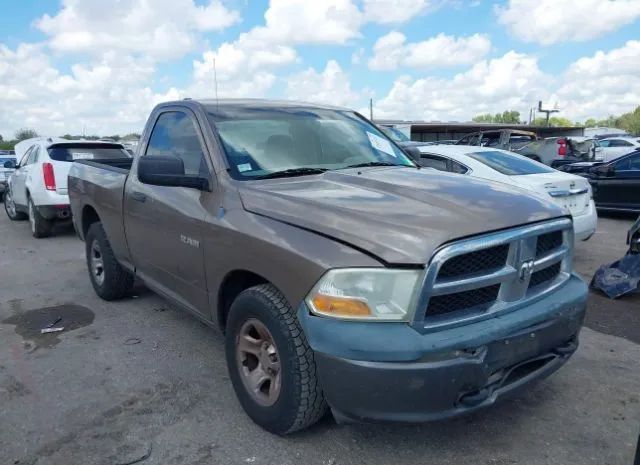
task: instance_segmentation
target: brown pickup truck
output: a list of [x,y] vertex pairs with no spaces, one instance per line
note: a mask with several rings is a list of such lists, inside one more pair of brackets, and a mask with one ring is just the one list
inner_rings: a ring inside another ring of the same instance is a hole
[[345,109],[300,103],[253,100],[183,101],[160,104],[151,115],[134,159],[77,161],[71,168],[68,187],[75,226],[85,244],[90,280],[99,297],[109,300],[125,297],[136,277],[175,305],[222,329],[231,381],[243,408],[254,421],[271,432],[285,434],[312,425],[330,408],[338,421],[387,420],[409,422],[441,419],[489,406],[499,398],[558,369],[575,352],[586,306],[586,286],[572,271],[572,219],[548,201],[507,186],[417,167],[395,143],[359,114]]

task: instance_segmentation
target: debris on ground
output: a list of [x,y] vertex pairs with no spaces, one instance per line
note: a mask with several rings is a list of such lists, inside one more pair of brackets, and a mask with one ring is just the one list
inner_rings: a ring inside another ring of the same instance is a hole
[[41,329],[41,334],[45,334],[50,333],[60,332],[64,330],[64,327],[49,327]]
[[640,292],[640,254],[629,254],[620,260],[616,261],[609,265],[602,265],[596,272],[590,284],[591,288],[598,289],[605,293],[609,298],[614,299],[626,294],[635,293]]
[[132,345],[139,344],[141,343],[141,339],[137,338],[129,338],[125,340],[124,345]]

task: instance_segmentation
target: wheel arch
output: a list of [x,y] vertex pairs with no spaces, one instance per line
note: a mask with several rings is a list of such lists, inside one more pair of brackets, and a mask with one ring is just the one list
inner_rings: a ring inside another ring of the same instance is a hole
[[82,210],[81,219],[81,226],[82,238],[85,238],[88,231],[92,224],[96,223],[101,221],[99,216],[96,210],[93,206],[89,205],[85,205]]
[[230,308],[233,302],[241,292],[251,287],[261,284],[270,284],[277,288],[273,283],[261,275],[251,271],[243,269],[237,269],[227,273],[223,279],[217,293],[217,321],[220,328],[224,333],[226,328],[226,324]]

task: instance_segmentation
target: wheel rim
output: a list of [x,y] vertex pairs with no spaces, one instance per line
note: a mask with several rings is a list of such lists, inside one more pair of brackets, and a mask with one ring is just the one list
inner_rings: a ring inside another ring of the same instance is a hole
[[263,406],[271,406],[278,400],[281,389],[281,365],[276,345],[270,332],[263,323],[255,319],[249,319],[242,326],[236,339],[236,358],[241,379],[247,391],[255,402]]
[[35,234],[36,230],[36,226],[34,210],[33,202],[29,200],[28,212],[29,220],[32,232],[33,233]]
[[10,191],[6,191],[4,201],[8,212],[11,217],[15,217],[16,215],[15,203],[14,203],[11,194],[10,196]]
[[96,283],[101,286],[103,283],[105,278],[104,275],[104,264],[103,257],[99,243],[95,240],[91,243],[90,259],[91,273]]

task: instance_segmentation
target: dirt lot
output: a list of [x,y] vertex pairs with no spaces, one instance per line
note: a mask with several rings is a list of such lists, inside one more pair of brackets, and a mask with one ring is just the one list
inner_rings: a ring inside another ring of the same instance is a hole
[[[143,465],[202,464],[388,464],[420,463],[494,465],[523,464],[631,464],[639,434],[640,416],[640,296],[613,301],[592,293],[588,317],[578,353],[561,371],[515,398],[484,412],[442,423],[415,426],[383,425],[336,425],[330,417],[308,431],[286,438],[274,437],[254,425],[242,411],[234,395],[225,369],[222,335],[167,305],[165,301],[141,288],[134,298],[110,304],[96,298],[85,271],[83,245],[67,227],[54,237],[37,241],[29,236],[27,223],[11,223],[3,213],[0,218],[0,438],[1,464],[125,464],[149,454]],[[577,246],[576,267],[588,280],[599,264],[619,258],[625,252],[624,235],[632,220],[628,217],[602,217],[596,237]],[[66,329],[62,334],[41,336],[38,330],[57,316],[62,316]]]

